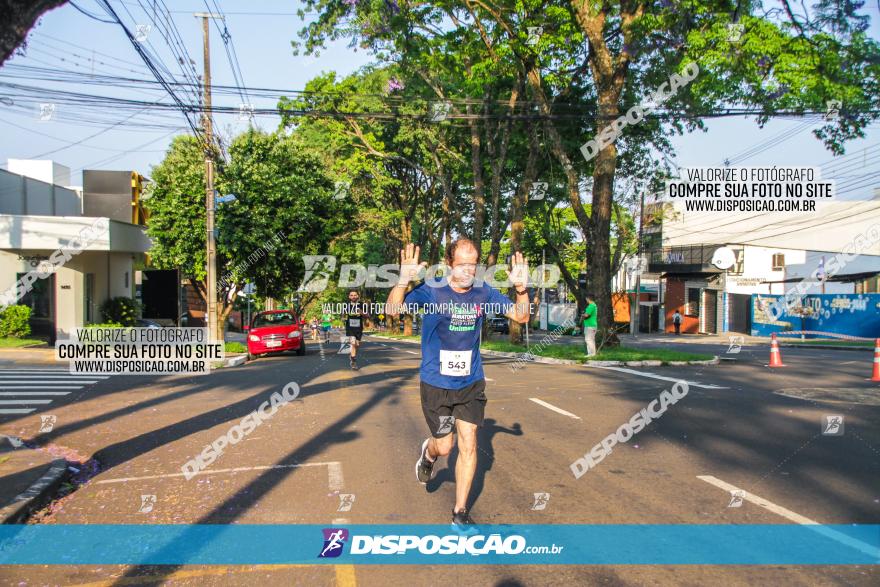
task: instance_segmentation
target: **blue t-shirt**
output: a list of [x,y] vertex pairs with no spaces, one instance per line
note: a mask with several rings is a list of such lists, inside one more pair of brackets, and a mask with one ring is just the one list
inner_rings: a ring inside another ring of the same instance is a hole
[[447,284],[435,287],[424,283],[406,295],[405,300],[406,305],[418,305],[425,313],[422,321],[421,344],[422,358],[420,372],[421,380],[431,385],[446,389],[460,389],[484,379],[479,347],[482,323],[487,310],[504,315],[514,302],[489,285],[474,286],[465,293],[457,293]]

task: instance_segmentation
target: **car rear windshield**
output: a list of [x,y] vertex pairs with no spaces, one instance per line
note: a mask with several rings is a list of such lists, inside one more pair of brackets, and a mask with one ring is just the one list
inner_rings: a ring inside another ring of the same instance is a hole
[[253,325],[254,328],[262,327],[295,325],[296,323],[293,315],[288,313],[272,313],[270,314],[262,314],[258,315],[254,318]]

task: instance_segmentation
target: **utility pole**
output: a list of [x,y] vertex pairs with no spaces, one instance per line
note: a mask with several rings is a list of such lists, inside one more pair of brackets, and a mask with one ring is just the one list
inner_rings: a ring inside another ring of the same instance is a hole
[[632,336],[637,337],[639,329],[640,315],[639,296],[640,298],[640,284],[642,251],[643,227],[644,191],[642,191],[640,202],[640,208],[639,229],[637,251],[637,258],[638,264],[636,267],[635,292],[634,297],[634,310]]
[[203,88],[204,94],[203,103],[203,127],[205,142],[206,205],[207,267],[207,321],[209,337],[212,342],[223,343],[223,328],[219,322],[216,259],[216,243],[214,225],[215,202],[214,177],[214,146],[211,116],[211,87],[210,66],[209,19],[215,18],[223,20],[223,16],[217,14],[200,12],[193,15],[198,18],[202,18],[203,30],[203,43],[204,65]]
[[541,301],[544,308],[546,329],[549,331],[549,309],[547,305],[546,298],[546,269],[546,261],[545,250],[546,249],[542,248],[542,276],[541,297]]

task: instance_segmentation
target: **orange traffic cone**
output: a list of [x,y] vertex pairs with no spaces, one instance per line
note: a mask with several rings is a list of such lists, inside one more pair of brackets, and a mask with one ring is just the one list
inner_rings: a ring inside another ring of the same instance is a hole
[[869,381],[876,382],[880,382],[880,338],[875,340],[875,346],[873,364],[873,373],[872,377]]
[[775,333],[771,333],[771,338],[770,361],[768,367],[783,367],[786,365],[783,364],[779,347]]

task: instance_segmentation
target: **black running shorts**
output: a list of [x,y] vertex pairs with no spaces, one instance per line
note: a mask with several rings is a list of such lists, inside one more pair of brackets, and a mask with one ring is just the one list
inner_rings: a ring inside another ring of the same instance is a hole
[[485,393],[485,380],[480,380],[468,386],[457,390],[436,387],[422,381],[420,386],[422,410],[432,435],[436,438],[441,438],[454,431],[453,421],[445,417],[451,416],[456,420],[460,420],[480,426],[483,421],[485,407],[487,400]]

